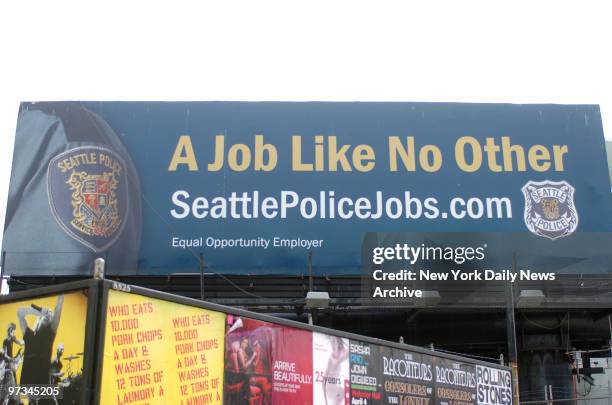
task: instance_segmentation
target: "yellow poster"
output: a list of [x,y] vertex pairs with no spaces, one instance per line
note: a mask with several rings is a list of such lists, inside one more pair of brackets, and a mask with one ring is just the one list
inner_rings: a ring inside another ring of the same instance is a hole
[[106,316],[106,327],[100,403],[106,405],[118,405],[171,404],[176,405],[221,404],[223,395],[225,314],[139,295],[110,290]]
[[[58,398],[56,403],[81,404],[81,396],[83,388],[82,376],[87,312],[87,297],[86,290],[39,298],[32,298],[10,303],[0,304],[0,330],[2,334],[2,344],[0,360],[0,372],[4,385],[1,399],[17,400],[4,388],[17,385],[54,385],[60,387],[63,398]],[[22,397],[23,402],[28,403],[26,398]]]

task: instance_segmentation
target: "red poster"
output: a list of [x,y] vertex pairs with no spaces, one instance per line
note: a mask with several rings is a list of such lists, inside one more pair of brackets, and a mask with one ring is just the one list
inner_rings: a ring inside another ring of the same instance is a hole
[[274,387],[274,404],[312,404],[313,390],[312,335],[310,331],[294,328],[278,327],[276,336],[277,340],[274,349],[273,381]]
[[312,404],[312,333],[308,331],[240,317],[228,316],[225,362],[225,405],[283,405]]

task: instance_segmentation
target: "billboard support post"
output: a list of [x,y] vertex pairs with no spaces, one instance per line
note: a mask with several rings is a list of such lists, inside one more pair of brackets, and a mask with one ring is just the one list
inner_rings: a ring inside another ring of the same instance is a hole
[[309,291],[313,291],[313,284],[312,265],[312,252],[310,249],[307,254],[308,265],[309,277]]
[[609,314],[608,317],[608,323],[610,335],[610,339],[609,342],[611,346],[612,344],[612,315]]
[[6,252],[7,251],[3,250],[0,257],[0,280],[2,280],[4,276],[4,270],[5,264]]
[[200,280],[200,299],[204,301],[204,270],[205,264],[204,260],[203,253],[199,253],[199,260]]
[[[518,359],[516,337],[515,317],[514,308],[514,295],[512,282],[508,282],[506,290],[506,322],[507,340],[509,359],[509,366],[511,367],[512,377],[514,384],[512,391],[513,393],[513,399],[515,404],[519,404],[518,379]],[[512,269],[515,274],[517,270],[516,252],[513,252],[512,257]]]
[[[313,290],[313,286],[312,265],[312,251],[308,250],[307,254],[307,258],[309,277],[309,288],[308,292],[312,292]],[[310,310],[308,313],[308,322],[309,326],[314,324],[313,317],[313,313],[315,310],[314,308],[310,308]]]

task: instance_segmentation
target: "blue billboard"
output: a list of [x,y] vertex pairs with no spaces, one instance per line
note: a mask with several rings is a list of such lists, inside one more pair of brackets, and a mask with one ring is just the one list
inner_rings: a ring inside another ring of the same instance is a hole
[[608,232],[612,227],[609,177],[599,107],[591,105],[532,105],[443,103],[241,102],[50,102],[22,104],[19,113],[3,243],[5,275],[89,274],[93,258],[105,257],[110,274],[159,274],[197,272],[201,257],[210,271],[228,274],[306,274],[310,252],[315,274],[358,274],[361,270],[365,233],[454,232],[517,232],[553,244],[579,233]]

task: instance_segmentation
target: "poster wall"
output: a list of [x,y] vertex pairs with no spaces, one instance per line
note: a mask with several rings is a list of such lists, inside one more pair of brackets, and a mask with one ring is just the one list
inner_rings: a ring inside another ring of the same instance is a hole
[[[2,333],[2,350],[0,358],[0,399],[10,401],[17,401],[17,397],[8,392],[7,387],[18,385],[49,385],[61,387],[62,394],[55,398],[47,398],[40,403],[66,404],[82,404],[82,393],[84,388],[83,371],[83,361],[85,354],[85,335],[88,303],[87,290],[8,303],[0,304],[0,325]],[[27,404],[29,400],[21,398]]]
[[109,290],[106,322],[100,403],[106,405],[117,405],[170,404],[183,405],[199,403],[222,404],[223,396],[223,360],[225,321],[225,314],[139,295]]
[[293,404],[313,404],[312,332],[242,317],[228,316],[225,355],[225,404],[232,405],[253,404]]
[[122,292],[110,291],[108,301],[101,404],[129,405],[164,404],[291,405],[512,405],[511,373],[507,370],[372,343],[230,314],[226,314]]
[[[89,311],[89,287],[79,287],[77,291],[0,303],[0,324],[6,327],[0,352],[0,399],[2,404],[20,403],[4,390],[7,386],[24,385],[60,386],[62,395],[43,399],[38,404],[77,405],[91,402],[85,393],[92,393],[99,405],[212,404],[245,405],[368,405],[374,404],[415,405],[513,405],[511,372],[494,364],[490,365],[428,353],[343,337],[309,329],[250,318],[109,288],[105,301],[99,347],[86,343],[86,338],[99,342],[94,336],[86,337],[86,325],[97,320],[87,318],[98,311]],[[83,373],[87,347],[100,352],[101,363],[94,390],[86,384]],[[21,398],[23,405],[34,405],[33,398]]]

